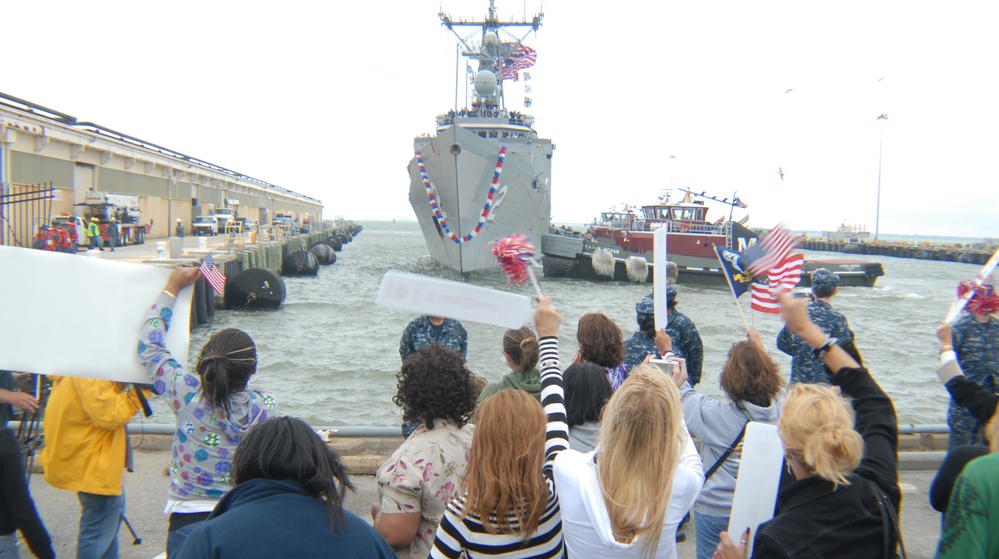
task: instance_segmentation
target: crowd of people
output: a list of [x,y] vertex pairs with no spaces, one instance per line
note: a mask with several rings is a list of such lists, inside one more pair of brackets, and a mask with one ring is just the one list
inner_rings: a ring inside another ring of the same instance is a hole
[[[703,345],[692,321],[677,311],[677,289],[667,288],[668,327],[656,330],[652,294],[635,304],[638,331],[627,340],[613,320],[600,313],[585,313],[575,326],[578,349],[570,365],[560,362],[558,334],[563,319],[548,298],[539,298],[532,327],[507,330],[498,344],[509,372],[492,384],[466,367],[467,332],[455,319],[419,316],[402,333],[395,402],[402,411],[404,440],[375,474],[379,500],[371,505],[371,524],[344,509],[344,495],[354,487],[339,456],[304,421],[280,415],[273,393],[247,387],[257,368],[256,345],[247,333],[227,327],[210,337],[190,371],[164,345],[177,294],[198,279],[197,268],[177,268],[151,306],[139,333],[138,358],[150,375],[148,386],[70,377],[55,379],[44,419],[46,446],[40,457],[48,483],[77,494],[81,507],[78,558],[117,558],[117,533],[126,508],[122,481],[128,447],[125,427],[150,394],[165,398],[176,419],[169,469],[167,557],[322,556],[398,558],[677,557],[678,530],[692,513],[697,558],[797,557],[905,557],[899,517],[898,428],[894,404],[863,363],[845,316],[831,308],[839,278],[823,269],[813,272],[811,301],[778,293],[785,324],[774,344],[793,358],[789,386],[760,335],[752,330],[731,346],[717,380],[725,397],[715,399],[695,389],[702,377]],[[998,297],[989,286],[976,293],[960,321],[936,329],[941,348],[938,376],[951,396],[951,450],[932,485],[931,502],[944,516],[937,557],[999,557],[999,535],[988,523],[999,511],[999,413]],[[740,534],[728,534],[748,423],[775,425],[784,451],[773,518]],[[15,530],[20,530],[36,557],[54,557],[50,540],[26,490],[16,438],[0,438],[2,509],[0,513],[0,558],[17,556]],[[16,387],[10,374],[0,374],[0,412],[9,415],[9,404],[33,413],[40,403]]]

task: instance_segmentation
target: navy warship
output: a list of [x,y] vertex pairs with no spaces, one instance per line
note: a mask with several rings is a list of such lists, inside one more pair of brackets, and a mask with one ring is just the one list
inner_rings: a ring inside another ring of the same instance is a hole
[[438,14],[443,26],[456,36],[461,54],[466,58],[471,91],[466,96],[465,107],[456,107],[436,117],[436,128],[433,134],[414,138],[414,155],[409,165],[411,204],[417,217],[431,257],[442,266],[465,274],[499,269],[489,243],[515,233],[524,233],[538,245],[549,227],[551,202],[551,163],[554,147],[551,140],[539,138],[534,128],[534,117],[509,106],[506,91],[518,82],[524,85],[523,109],[530,107],[528,80],[538,53],[522,41],[540,28],[543,12],[523,21],[501,20],[497,14],[494,0],[490,0],[486,18],[478,21],[455,20],[442,12]]

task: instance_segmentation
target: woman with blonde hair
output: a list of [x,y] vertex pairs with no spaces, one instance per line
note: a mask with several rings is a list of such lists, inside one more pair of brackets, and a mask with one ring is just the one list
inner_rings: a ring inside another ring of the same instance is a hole
[[733,344],[720,377],[720,387],[728,398],[724,401],[715,399],[695,391],[687,380],[684,368],[674,367],[673,379],[680,391],[685,421],[692,435],[702,441],[701,456],[706,469],[704,486],[693,508],[696,529],[697,559],[710,559],[718,544],[720,531],[727,530],[741,458],[740,444],[749,421],[776,424],[779,413],[779,399],[785,383],[779,373],[779,367],[766,352],[757,331],[748,331],[746,340]]
[[626,355],[623,334],[615,322],[605,315],[600,313],[587,313],[580,318],[577,329],[577,335],[578,351],[574,362],[592,362],[602,367],[605,372],[613,390],[617,391],[627,376],[628,372],[623,363]]
[[541,374],[537,368],[540,350],[537,338],[529,327],[523,327],[515,330],[511,329],[506,331],[503,338],[503,351],[504,359],[511,372],[507,374],[498,382],[487,385],[479,395],[478,400],[480,404],[499,391],[508,388],[520,389],[532,395],[540,403],[542,389]]
[[599,446],[596,451],[587,453],[570,450],[560,453],[555,461],[555,481],[562,508],[563,530],[569,556],[594,559],[607,558],[676,558],[675,534],[678,525],[693,503],[703,484],[702,463],[684,424],[679,392],[670,379],[651,366],[641,364],[633,370],[604,408]]
[[506,559],[563,556],[563,547],[559,503],[552,481],[552,464],[557,454],[567,447],[567,430],[557,340],[557,327],[562,319],[545,298],[540,301],[535,316],[540,340],[540,351],[543,367],[541,379],[544,408],[527,392],[514,389],[501,390],[480,404],[476,412],[477,424],[462,485],[463,496],[451,498],[437,531],[430,557],[438,558],[463,556],[473,558],[500,555]]
[[897,512],[901,500],[897,472],[897,417],[891,400],[857,360],[809,319],[805,300],[795,300],[782,292],[779,297],[788,329],[806,341],[830,373],[831,386],[798,383],[791,387],[783,404],[777,428],[785,450],[785,457],[797,480],[780,490],[776,516],[759,527],[756,534],[729,535],[722,531],[715,558],[746,558],[748,538],[754,536],[753,557],[831,557],[874,558],[894,557],[901,540]]

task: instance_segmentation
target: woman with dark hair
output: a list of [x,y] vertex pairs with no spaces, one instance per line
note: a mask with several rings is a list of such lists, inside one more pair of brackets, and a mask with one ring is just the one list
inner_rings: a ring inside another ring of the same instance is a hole
[[619,327],[606,315],[599,313],[587,313],[580,318],[577,329],[577,341],[579,348],[575,362],[586,361],[594,363],[602,367],[605,372],[613,390],[617,391],[627,376],[627,371],[624,366],[625,350],[623,335]]
[[397,552],[401,559],[428,557],[435,532],[449,500],[455,495],[468,462],[473,430],[468,420],[476,405],[473,375],[467,368],[461,355],[438,344],[421,347],[407,358],[398,374],[398,390],[393,402],[403,408],[403,421],[420,424],[398,449],[381,466],[376,474],[380,502],[372,507],[375,528]]
[[169,514],[167,546],[167,556],[172,559],[195,524],[206,519],[220,499],[231,487],[232,454],[250,429],[277,415],[275,398],[270,392],[248,389],[248,381],[258,368],[255,344],[248,334],[236,329],[224,329],[213,335],[203,347],[192,375],[170,353],[165,344],[177,293],[197,281],[200,271],[197,267],[175,268],[148,314],[141,331],[138,347],[139,359],[149,372],[155,393],[163,396],[176,416],[177,429],[173,436],[169,471],[171,480],[165,512]]
[[279,417],[264,422],[249,434],[235,452],[232,474],[235,487],[221,499],[208,519],[192,530],[177,556],[181,558],[311,557],[326,556],[348,559],[376,558],[393,559],[395,554],[385,541],[363,520],[343,507],[345,490],[354,488],[338,455],[302,419]]
[[539,300],[535,315],[543,356],[542,391],[545,408],[526,392],[519,390],[502,390],[478,406],[476,431],[462,485],[463,495],[451,499],[438,529],[431,557],[437,559],[465,556],[469,558],[500,556],[506,559],[563,556],[563,547],[559,506],[552,477],[552,465],[555,457],[567,447],[565,416],[557,343],[557,329],[562,317],[551,307],[547,297]]
[[569,447],[580,452],[588,452],[594,450],[599,440],[600,419],[603,409],[613,392],[603,369],[594,363],[584,362],[570,365],[564,372],[565,403],[569,433]]
[[773,424],[777,422],[779,411],[778,401],[784,385],[778,366],[767,354],[757,331],[748,331],[749,340],[736,343],[731,348],[720,378],[720,387],[728,397],[728,401],[720,401],[696,392],[686,380],[686,366],[674,366],[673,380],[680,390],[685,422],[691,434],[702,441],[701,458],[705,468],[705,483],[693,507],[696,535],[698,559],[709,559],[718,545],[720,532],[727,529],[742,452],[729,450],[738,447],[749,421]]
[[502,389],[513,388],[523,390],[531,395],[540,402],[542,386],[541,381],[541,373],[537,368],[540,352],[538,341],[531,329],[526,327],[515,330],[507,330],[503,339],[504,358],[507,365],[512,371],[504,376],[499,382],[488,385],[483,389],[478,398],[478,403],[482,402]]

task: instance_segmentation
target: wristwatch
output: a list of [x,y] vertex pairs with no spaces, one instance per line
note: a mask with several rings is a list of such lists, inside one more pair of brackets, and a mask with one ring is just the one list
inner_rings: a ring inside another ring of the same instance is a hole
[[838,345],[839,341],[837,337],[827,336],[824,342],[818,347],[813,350],[813,353],[816,359],[822,360],[824,356],[833,346]]

